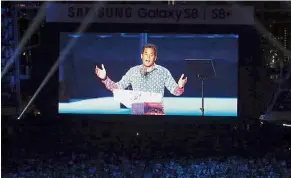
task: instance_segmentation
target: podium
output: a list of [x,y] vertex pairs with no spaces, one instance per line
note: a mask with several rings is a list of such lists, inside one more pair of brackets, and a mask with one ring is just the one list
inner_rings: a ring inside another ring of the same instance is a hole
[[205,109],[204,106],[204,81],[208,79],[216,76],[216,74],[215,67],[214,67],[212,59],[185,59],[186,62],[188,67],[189,71],[191,71],[191,75],[195,76],[197,78],[201,81],[201,106],[200,111],[201,109],[201,115],[204,116]]
[[115,89],[113,92],[114,99],[122,104],[127,108],[132,110],[132,114],[137,115],[163,115],[164,111],[162,102],[163,98],[163,95],[159,93],[145,92],[129,90],[125,90]]

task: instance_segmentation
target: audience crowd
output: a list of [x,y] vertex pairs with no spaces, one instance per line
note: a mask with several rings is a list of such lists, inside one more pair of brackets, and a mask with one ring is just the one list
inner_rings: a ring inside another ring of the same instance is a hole
[[136,133],[137,127],[128,132],[128,128],[112,126],[102,126],[100,130],[92,132],[82,125],[74,128],[74,131],[65,134],[66,130],[61,133],[51,126],[45,128],[37,126],[29,131],[22,128],[17,131],[7,129],[2,143],[2,177],[60,177],[69,178],[102,177],[106,178],[143,177],[179,178],[206,177],[291,177],[289,166],[290,162],[290,150],[288,136],[289,131],[279,126],[245,125],[243,129],[236,125],[227,126],[221,125],[199,126],[175,126],[175,128],[160,129],[150,132],[146,127],[140,132]]

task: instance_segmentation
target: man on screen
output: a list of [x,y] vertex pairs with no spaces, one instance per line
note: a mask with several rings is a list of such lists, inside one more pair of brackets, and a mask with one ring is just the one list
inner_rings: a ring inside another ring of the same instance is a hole
[[184,87],[187,81],[187,77],[184,77],[184,74],[182,74],[177,84],[168,69],[159,65],[155,63],[157,59],[157,49],[155,45],[151,44],[146,44],[143,48],[141,56],[142,62],[144,64],[135,66],[129,69],[125,75],[123,76],[119,82],[115,82],[110,79],[107,75],[106,69],[102,63],[101,69],[96,66],[95,71],[96,75],[100,78],[105,85],[108,90],[112,91],[115,89],[125,89],[131,85],[133,90],[138,91],[158,93],[164,95],[164,89],[165,87],[169,90],[172,95],[178,96],[182,95],[184,91]]

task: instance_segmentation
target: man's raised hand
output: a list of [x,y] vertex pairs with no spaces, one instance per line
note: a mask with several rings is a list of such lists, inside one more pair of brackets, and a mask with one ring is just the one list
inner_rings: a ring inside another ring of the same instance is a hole
[[187,82],[187,77],[184,78],[184,74],[182,74],[178,82],[179,89],[180,88],[184,88],[184,87]]
[[105,70],[103,63],[101,66],[101,69],[97,67],[99,66],[96,65],[95,72],[98,77],[103,80],[106,79],[107,74],[106,73],[106,68]]

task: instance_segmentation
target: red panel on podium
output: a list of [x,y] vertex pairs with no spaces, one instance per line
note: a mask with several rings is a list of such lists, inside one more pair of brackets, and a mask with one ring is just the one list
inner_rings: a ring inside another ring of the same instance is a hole
[[164,115],[164,108],[162,103],[135,103],[133,104],[132,105],[132,114],[135,115]]

